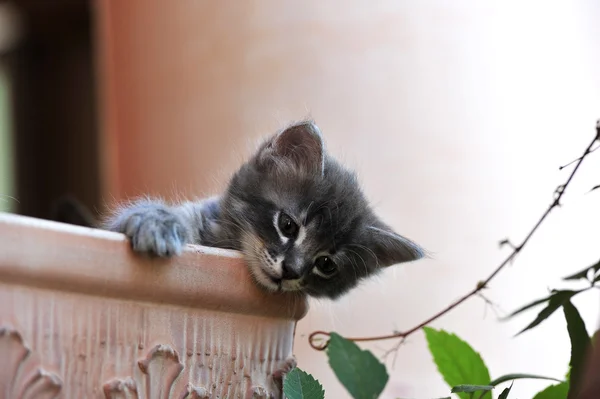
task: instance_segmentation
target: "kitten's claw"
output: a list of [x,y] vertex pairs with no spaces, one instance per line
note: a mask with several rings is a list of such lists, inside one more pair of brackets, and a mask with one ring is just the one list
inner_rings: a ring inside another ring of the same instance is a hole
[[108,223],[108,229],[125,234],[130,241],[134,251],[164,257],[176,256],[181,254],[185,244],[189,243],[189,233],[181,217],[172,209],[162,204],[156,203],[135,204],[124,210]]

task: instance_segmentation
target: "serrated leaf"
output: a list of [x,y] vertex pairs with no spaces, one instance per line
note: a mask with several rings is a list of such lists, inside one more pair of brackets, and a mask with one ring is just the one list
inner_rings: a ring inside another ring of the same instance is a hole
[[561,307],[575,295],[583,291],[583,290],[562,290],[558,291],[554,291],[550,297],[547,306],[540,311],[535,319],[528,325],[517,334],[518,335],[537,326],[549,317],[558,309]]
[[323,388],[320,383],[309,374],[296,367],[286,375],[284,382],[283,389],[285,395],[287,399],[324,399],[325,396]]
[[389,376],[385,367],[369,350],[363,350],[353,342],[345,339],[336,333],[331,333],[327,351],[330,366],[343,386],[347,389],[354,399],[374,399],[378,398],[388,382]]
[[[451,388],[459,385],[470,384],[475,384],[488,385],[490,382],[489,372],[479,353],[478,353],[467,343],[454,334],[449,333],[443,330],[438,330],[428,327],[424,327],[423,330],[425,334],[430,352],[437,367],[444,380]],[[463,399],[468,399],[469,395],[465,393],[457,394]],[[491,398],[491,394],[486,393],[485,398]]]
[[511,385],[503,390],[501,394],[499,395],[498,399],[507,399],[510,392],[512,388],[513,384],[511,382]]
[[569,386],[568,382],[562,382],[564,383],[549,386],[540,392],[535,395],[533,399],[566,399],[569,391]]
[[596,275],[600,269],[600,261],[597,262],[597,263],[582,270],[572,275],[563,278],[563,280],[576,280],[583,279],[587,280],[589,274],[592,269],[593,273],[593,276],[597,276]]
[[577,308],[568,300],[563,306],[563,310],[567,323],[567,327],[571,343],[571,351],[569,381],[569,398],[576,398],[578,393],[578,386],[585,370],[585,365],[588,348],[590,347],[590,338],[587,332],[585,324]]
[[563,381],[555,378],[529,374],[513,373],[515,374],[508,374],[497,378],[490,382],[490,385],[496,386],[502,383],[509,381],[513,381],[519,379],[539,379],[550,380],[558,382],[563,382]]
[[460,385],[453,387],[452,386],[451,393],[472,393],[480,391],[490,391],[494,389],[494,386],[490,385],[478,385],[462,384],[464,385]]

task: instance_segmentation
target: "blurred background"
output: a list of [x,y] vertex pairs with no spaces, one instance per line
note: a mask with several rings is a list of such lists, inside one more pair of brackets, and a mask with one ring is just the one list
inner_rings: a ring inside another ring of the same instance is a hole
[[[313,300],[309,314],[298,325],[295,350],[300,366],[323,382],[328,398],[349,398],[327,365],[326,354],[309,349],[306,336],[314,330],[334,330],[345,336],[378,335],[411,328],[475,286],[495,268],[509,250],[498,248],[500,239],[521,240],[551,201],[553,191],[571,172],[558,167],[578,157],[592,138],[600,110],[600,3],[594,0],[572,2],[558,1],[388,0],[215,2],[192,0],[169,2],[154,0],[0,0],[0,210],[49,219],[54,201],[71,194],[99,214],[116,201],[145,193],[173,198],[213,195],[223,189],[231,172],[255,149],[256,141],[293,120],[311,116],[320,124],[330,151],[357,171],[379,214],[400,233],[412,238],[432,252],[434,258],[393,268],[335,303]],[[600,227],[600,192],[587,192],[600,182],[600,157],[594,154],[583,167],[565,200],[513,264],[502,273],[485,293],[493,306],[476,297],[432,325],[458,334],[483,354],[493,378],[510,372],[531,373],[563,378],[567,370],[571,347],[560,311],[539,328],[515,338],[515,334],[535,316],[536,311],[502,324],[496,318],[562,285],[559,278],[597,262]],[[387,362],[391,377],[383,399],[446,397],[449,391],[432,362],[421,332],[410,337]],[[594,291],[575,300],[591,331],[597,330],[598,297]],[[516,397],[529,398],[548,382],[517,381],[513,389]],[[396,342],[381,342],[365,346],[381,357]]]

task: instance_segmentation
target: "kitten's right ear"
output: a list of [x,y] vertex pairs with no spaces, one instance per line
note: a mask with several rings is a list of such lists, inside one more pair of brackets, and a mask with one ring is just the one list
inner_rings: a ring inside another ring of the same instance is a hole
[[396,264],[418,260],[426,256],[424,249],[414,242],[396,233],[388,226],[378,221],[375,225],[366,228],[364,243],[370,250],[373,255],[377,258],[377,262],[380,267],[387,267]]
[[302,121],[288,127],[273,137],[263,149],[263,157],[272,157],[277,161],[281,160],[292,163],[297,168],[311,174],[317,174],[322,175],[324,172],[324,144],[320,130],[316,124],[312,121]]

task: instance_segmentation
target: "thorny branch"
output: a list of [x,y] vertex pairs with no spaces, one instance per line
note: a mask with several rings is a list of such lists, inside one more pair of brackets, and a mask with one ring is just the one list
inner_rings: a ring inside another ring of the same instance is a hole
[[[367,337],[345,338],[351,341],[357,342],[378,341],[392,339],[400,339],[400,344],[409,336],[438,319],[445,315],[472,297],[480,293],[507,265],[513,261],[515,257],[519,254],[554,208],[561,206],[560,201],[585,158],[592,152],[599,148],[593,149],[596,142],[600,142],[600,120],[597,121],[596,128],[596,134],[581,156],[571,163],[576,162],[575,166],[565,183],[558,186],[554,192],[554,198],[552,202],[520,244],[515,245],[504,239],[501,244],[508,245],[512,248],[512,252],[501,262],[487,278],[477,283],[473,289],[452,303],[448,306],[417,325],[407,330],[386,335]],[[330,333],[323,331],[315,331],[308,336],[310,346],[316,350],[325,350],[328,344],[328,340],[324,341],[325,337],[329,337]],[[398,345],[393,347],[398,349]]]

